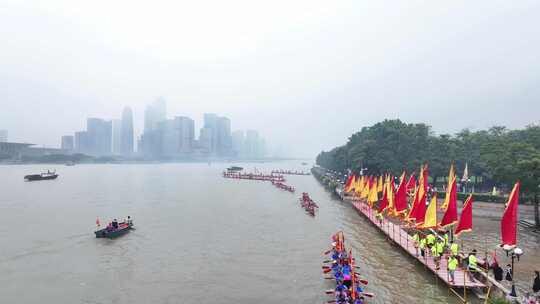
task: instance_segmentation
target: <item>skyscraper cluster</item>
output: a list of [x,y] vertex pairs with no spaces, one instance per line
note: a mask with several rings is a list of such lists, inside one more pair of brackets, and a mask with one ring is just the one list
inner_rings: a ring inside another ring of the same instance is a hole
[[116,155],[129,156],[133,154],[134,150],[133,117],[131,108],[126,107],[123,111],[121,119],[106,120],[99,118],[88,118],[86,130],[84,131],[75,132],[74,136],[68,135],[61,137],[61,149],[94,156],[105,156]]
[[[146,107],[144,114],[144,129],[137,141],[137,156],[146,159],[187,159],[216,157],[221,158],[234,158],[253,159],[265,157],[265,143],[256,130],[231,132],[231,119],[212,113],[205,113],[203,117],[203,124],[199,131],[197,139],[195,135],[195,121],[187,116],[176,116],[168,119],[166,101],[161,97]],[[62,136],[61,145],[63,150],[95,156],[134,156],[134,141],[133,114],[131,109],[126,107],[123,111],[120,119],[105,120],[100,118],[87,118],[87,130],[75,132],[74,136],[68,135]]]
[[152,159],[169,159],[218,157],[235,158],[243,157],[248,158],[264,158],[264,145],[256,131],[249,131],[250,137],[242,140],[241,148],[234,149],[233,138],[231,132],[231,122],[229,118],[212,113],[205,113],[203,117],[203,125],[199,132],[198,140],[195,135],[195,124],[193,119],[183,116],[177,116],[171,119],[167,119],[166,106],[165,102],[161,97],[145,109],[144,131],[138,142],[138,150],[141,156]]
[[257,131],[253,130],[249,130],[245,131],[240,130],[232,133],[232,145],[233,153],[242,159],[258,159],[263,158],[266,154],[266,144],[264,139],[260,137]]

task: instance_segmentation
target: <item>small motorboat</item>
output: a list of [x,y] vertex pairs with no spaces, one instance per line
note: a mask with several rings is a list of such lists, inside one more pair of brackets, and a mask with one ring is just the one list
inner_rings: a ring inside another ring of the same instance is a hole
[[55,179],[58,177],[58,173],[57,175],[56,172],[47,171],[46,173],[35,174],[23,176],[26,181],[30,181],[49,180]]
[[105,228],[95,231],[95,234],[96,238],[115,238],[125,234],[130,231],[133,227],[133,223],[130,219],[126,222],[122,222],[118,223],[116,228],[111,224]]

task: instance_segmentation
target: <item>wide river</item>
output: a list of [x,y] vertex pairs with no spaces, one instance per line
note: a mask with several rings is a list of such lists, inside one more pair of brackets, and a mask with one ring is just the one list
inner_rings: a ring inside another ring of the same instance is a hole
[[[445,288],[412,259],[385,240],[381,234],[347,204],[335,199],[311,176],[287,176],[287,183],[297,188],[295,195],[275,188],[268,182],[223,179],[221,173],[229,164],[160,164],[47,166],[57,170],[61,177],[54,181],[24,182],[23,176],[49,168],[42,165],[0,166],[0,303],[49,303],[62,304],[85,303],[194,303],[323,303],[331,298],[322,291],[333,287],[321,272],[322,252],[328,248],[331,234],[342,228],[365,277],[370,281],[367,290],[377,295],[370,303],[459,303]],[[115,240],[95,239],[94,234],[96,217],[103,223],[115,217],[122,219],[128,215],[134,219],[136,230]],[[307,192],[321,207],[315,219],[306,215],[297,202],[301,192]],[[249,170],[257,169],[263,171],[275,168],[308,170],[297,162],[284,163],[238,164]]]

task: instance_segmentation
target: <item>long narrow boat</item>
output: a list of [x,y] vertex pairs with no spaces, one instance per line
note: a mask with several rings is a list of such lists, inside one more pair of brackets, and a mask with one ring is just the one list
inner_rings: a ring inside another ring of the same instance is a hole
[[276,187],[283,190],[288,191],[292,193],[296,192],[295,191],[295,188],[291,186],[285,184],[281,182],[272,181],[272,184]]
[[330,263],[330,266],[324,264],[322,267],[324,273],[332,273],[331,277],[325,277],[325,279],[331,280],[336,283],[334,290],[326,290],[325,293],[329,295],[333,295],[334,299],[326,303],[347,304],[364,304],[368,298],[372,298],[374,294],[365,292],[361,285],[367,285],[368,281],[360,278],[358,271],[359,267],[355,265],[355,260],[352,255],[352,250],[346,251],[343,232],[341,231],[332,236],[332,248],[324,253],[331,256],[330,260],[325,260],[324,263]]
[[300,205],[304,208],[306,212],[312,216],[315,216],[316,209],[318,209],[319,208],[317,204],[310,198],[308,193],[304,192],[302,195],[302,197],[300,199]]
[[123,222],[118,224],[118,228],[107,227],[99,230],[95,231],[95,234],[96,238],[115,238],[125,234],[130,231],[133,227],[133,222],[125,223],[127,222]]

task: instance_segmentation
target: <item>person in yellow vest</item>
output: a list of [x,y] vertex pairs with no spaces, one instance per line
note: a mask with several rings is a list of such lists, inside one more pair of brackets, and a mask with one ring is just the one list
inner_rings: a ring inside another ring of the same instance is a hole
[[450,243],[450,251],[451,255],[457,258],[459,255],[459,249],[458,244],[453,242],[452,240]]
[[458,264],[458,261],[456,257],[452,255],[448,256],[447,257],[447,265],[449,277],[450,277],[449,282],[452,283],[454,282],[454,274]]
[[383,218],[384,218],[382,213],[377,212],[376,215],[377,220],[379,221],[379,225],[382,226],[383,222]]
[[414,232],[416,233],[413,235],[414,248],[415,246],[415,248],[417,258],[419,254],[418,253],[419,244],[420,240],[420,237],[418,232]]
[[476,255],[477,252],[476,249],[472,249],[474,250],[469,254],[468,259],[468,264],[467,268],[469,273],[469,276],[472,282],[474,280],[474,276],[478,270],[477,262],[478,262]]
[[432,248],[435,243],[436,238],[434,234],[431,233],[426,236],[426,244],[429,249],[433,249]]
[[447,232],[443,235],[444,241],[444,245],[445,247],[449,246],[449,239],[448,232]]
[[425,254],[426,242],[427,244],[427,242],[425,237],[423,237],[420,239],[419,246],[422,258],[423,257],[427,256]]
[[434,244],[431,249],[432,255],[433,256],[436,268],[436,270],[439,270],[440,268],[440,260],[442,255],[444,251],[444,241],[442,240],[440,240]]

